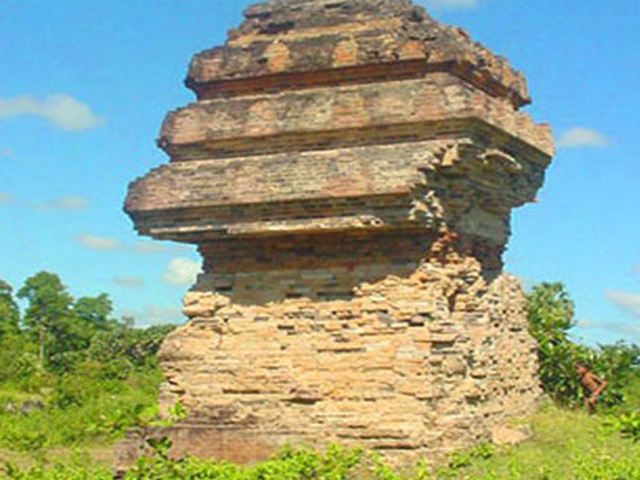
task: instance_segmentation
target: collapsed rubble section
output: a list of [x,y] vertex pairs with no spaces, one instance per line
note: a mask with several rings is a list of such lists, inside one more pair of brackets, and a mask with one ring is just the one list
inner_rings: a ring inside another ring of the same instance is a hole
[[369,447],[397,460],[442,454],[486,439],[508,418],[532,412],[539,396],[535,345],[528,333],[522,288],[517,280],[502,272],[502,256],[509,238],[511,210],[534,200],[554,151],[550,127],[534,123],[520,108],[530,102],[524,77],[461,30],[441,25],[408,0],[276,0],[248,8],[244,24],[230,32],[227,44],[195,55],[186,83],[197,94],[197,102],[168,114],[158,142],[172,160],[131,184],[125,207],[140,234],[197,245],[204,260],[204,272],[184,302],[189,322],[169,337],[160,353],[167,379],[162,396],[164,410],[181,401],[191,414],[170,432],[178,450],[242,461],[261,459],[285,443],[324,445],[335,442]]

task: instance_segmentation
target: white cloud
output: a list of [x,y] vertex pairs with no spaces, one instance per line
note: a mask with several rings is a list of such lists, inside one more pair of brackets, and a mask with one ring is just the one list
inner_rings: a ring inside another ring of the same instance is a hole
[[134,325],[139,328],[145,328],[153,325],[174,324],[180,324],[184,323],[185,318],[180,308],[170,307],[165,307],[153,305],[145,306],[142,311],[123,311],[121,316],[133,317],[135,321]]
[[439,8],[468,8],[477,6],[480,0],[424,0],[424,3],[428,6]]
[[23,116],[33,116],[46,119],[55,126],[68,131],[77,131],[95,128],[103,122],[103,118],[96,115],[89,106],[66,94],[58,94],[42,99],[29,95],[24,95],[6,99],[0,99],[0,120],[4,119],[8,120]]
[[606,147],[610,145],[610,141],[601,133],[590,129],[579,127],[575,127],[563,133],[558,140],[558,146],[561,148],[571,148],[594,147]]
[[147,306],[143,312],[143,319],[145,324],[155,325],[162,324],[167,324],[180,323],[184,322],[184,317],[180,308],[171,307]]
[[117,285],[122,287],[133,288],[138,288],[144,286],[144,280],[139,277],[118,277],[112,280]]
[[55,200],[51,203],[52,207],[57,209],[70,211],[83,210],[88,208],[90,203],[88,199],[84,197],[78,196],[65,196]]
[[121,249],[123,246],[120,240],[110,237],[93,235],[91,234],[81,234],[76,237],[76,240],[87,249],[103,251],[112,251]]
[[622,323],[609,323],[603,326],[606,330],[614,331],[620,334],[627,336],[635,337],[635,339],[640,340],[640,326]]
[[[161,254],[182,254],[190,252],[193,248],[187,245],[175,244],[164,244],[147,241],[139,241],[134,244],[125,243],[117,239],[112,237],[89,234],[81,234],[76,237],[77,241],[87,248],[95,250],[113,251],[118,250],[128,254],[144,255]],[[64,202],[62,199],[52,202],[31,205],[35,208],[39,208],[45,210],[50,210],[53,208],[69,210],[77,210],[88,207],[88,200],[85,200],[80,197],[65,197]],[[193,261],[183,258],[178,258],[173,261],[165,275],[166,276],[173,272],[178,276],[172,278],[179,278],[180,272],[189,271],[189,264],[186,262]],[[176,284],[169,280],[165,280],[167,283]],[[2,198],[0,195],[0,202]]]
[[140,241],[133,247],[136,253],[144,254],[167,253],[168,249],[165,245],[157,243],[146,241]]
[[591,328],[596,326],[594,322],[591,319],[585,318],[577,321],[576,324],[578,327],[585,328]]
[[50,211],[54,210],[67,211],[78,211],[85,210],[89,207],[90,203],[87,198],[79,196],[70,195],[68,196],[64,196],[48,202],[34,203],[30,205],[37,210]]
[[169,264],[167,270],[163,276],[163,281],[171,285],[180,286],[187,286],[192,285],[196,282],[198,274],[201,273],[201,263],[188,258],[174,258]]
[[9,194],[5,192],[0,192],[0,204],[4,203],[8,203],[12,201],[12,196]]
[[192,248],[186,245],[164,244],[158,242],[144,241],[140,241],[133,247],[134,253],[145,254],[158,254],[169,253],[188,252]]
[[6,159],[15,157],[15,152],[13,149],[4,147],[6,148],[0,148],[0,159]]
[[606,295],[608,299],[619,307],[635,316],[640,317],[640,294],[618,291],[607,291]]

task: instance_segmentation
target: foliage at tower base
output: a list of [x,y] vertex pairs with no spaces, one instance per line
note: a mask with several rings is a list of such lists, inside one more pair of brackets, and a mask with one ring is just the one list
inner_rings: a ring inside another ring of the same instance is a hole
[[112,317],[112,302],[107,294],[75,299],[67,290],[58,276],[48,272],[40,272],[26,280],[15,296],[25,301],[24,316],[20,311],[12,288],[8,283],[0,281],[0,448],[31,452],[59,445],[73,446],[95,437],[117,438],[133,426],[153,419],[156,413],[157,389],[162,377],[155,355],[163,339],[175,327],[166,325],[137,330],[130,319],[117,320]]
[[596,349],[571,341],[570,331],[576,325],[574,304],[565,286],[561,283],[540,283],[527,296],[527,304],[530,328],[532,334],[538,342],[538,352],[540,363],[540,375],[544,390],[554,401],[567,406],[574,407],[583,403],[584,393],[575,369],[578,364],[585,365],[596,374],[607,380],[609,387],[604,393],[601,404],[605,406],[613,406],[624,402],[623,388],[632,378],[640,372],[640,347],[621,341],[612,345],[599,345]]

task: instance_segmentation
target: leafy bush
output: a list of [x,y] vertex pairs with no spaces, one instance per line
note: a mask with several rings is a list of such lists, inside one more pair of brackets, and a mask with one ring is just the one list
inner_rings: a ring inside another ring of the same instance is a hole
[[485,442],[465,451],[455,452],[451,457],[449,464],[449,470],[456,471],[460,469],[471,465],[476,461],[482,459],[488,459],[494,456],[497,450],[496,446],[490,443]]
[[631,439],[635,442],[640,442],[640,412],[632,412],[626,414],[624,413],[619,416],[610,418],[610,424],[614,426],[615,429],[620,431],[622,435]]
[[561,404],[573,407],[580,405],[584,399],[584,393],[575,369],[578,364],[586,364],[593,372],[607,380],[609,385],[603,396],[602,403],[606,406],[615,406],[624,400],[623,389],[630,378],[635,375],[640,364],[640,347],[621,342],[611,345],[601,345],[595,349],[573,342],[569,336],[570,330],[575,326],[574,313],[574,305],[564,285],[560,283],[543,283],[534,287],[531,293],[527,295],[527,306],[530,332],[538,343],[538,354],[540,365],[540,377],[545,392],[555,401]]
[[623,342],[618,342],[611,345],[601,345],[596,349],[591,350],[591,354],[587,361],[591,363],[595,371],[609,382],[609,388],[604,392],[603,403],[607,406],[614,406],[626,401],[625,393],[629,391],[628,387],[631,383],[635,382],[640,372],[640,348],[636,345],[630,345]]
[[58,446],[74,447],[93,438],[102,438],[108,442],[121,437],[132,427],[149,424],[157,417],[157,390],[162,378],[161,372],[155,370],[138,371],[125,381],[115,380],[107,381],[98,377],[64,377],[53,383],[53,388],[47,395],[42,397],[43,407],[26,415],[20,412],[24,400],[12,401],[17,406],[10,411],[0,411],[0,448],[29,452],[41,448],[47,449]]
[[[331,446],[325,454],[306,448],[286,448],[269,461],[254,466],[244,467],[222,462],[206,461],[188,457],[178,460],[169,460],[168,451],[171,445],[165,438],[152,444],[156,453],[153,457],[140,459],[136,466],[126,474],[126,480],[150,480],[154,479],[173,480],[207,479],[216,480],[310,480],[314,479],[341,480],[355,479],[356,469],[366,459],[363,450],[352,450],[337,446]],[[388,480],[396,480],[397,477],[384,476],[385,470],[380,462],[373,462],[371,479]]]
[[530,331],[532,335],[538,342],[538,354],[540,365],[540,377],[544,390],[556,401],[567,404],[574,404],[580,400],[581,388],[575,370],[578,359],[584,357],[584,351],[580,346],[570,341],[568,335],[569,330],[574,326],[574,304],[564,286],[559,283],[544,283],[535,287],[527,297],[527,305]]

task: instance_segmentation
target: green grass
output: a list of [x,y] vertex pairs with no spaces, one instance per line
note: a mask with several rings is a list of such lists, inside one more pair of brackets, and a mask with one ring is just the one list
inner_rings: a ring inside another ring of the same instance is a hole
[[[4,408],[0,414],[0,450],[37,453],[61,447],[76,447],[100,441],[106,443],[117,439],[146,416],[152,419],[157,409],[157,389],[161,379],[160,371],[150,370],[134,374],[126,381],[116,380],[99,380],[89,377],[73,376],[45,392],[31,395],[6,387],[0,391],[0,402],[3,406],[14,405],[12,412]],[[21,406],[27,400],[38,400],[42,408],[34,408],[27,416],[21,412]]]
[[[134,372],[127,380],[103,379],[90,374],[74,375],[61,379],[52,377],[50,387],[37,389],[37,393],[28,393],[7,381],[0,390],[0,455],[0,478],[63,480],[112,478],[114,459],[113,443],[123,436],[126,431],[139,423],[152,420],[157,412],[157,394],[162,375],[158,368],[147,368]],[[35,408],[27,416],[20,411],[23,404],[30,401],[39,401],[43,408]],[[7,404],[14,406],[9,412],[6,408]]]
[[[13,466],[26,475],[35,468],[41,467],[46,471],[58,464],[69,466],[77,465],[76,467],[88,473],[98,471],[112,472],[116,460],[113,445],[102,440],[88,442],[79,449],[64,447],[57,447],[34,454],[34,452],[24,452],[7,449],[0,449],[0,478],[7,478],[7,472],[8,466]],[[23,478],[32,478],[27,476]],[[32,477],[35,478],[31,472]]]
[[624,411],[640,411],[640,372],[636,372],[635,379],[633,376],[627,383],[624,392],[625,402],[617,409]]
[[549,406],[529,421],[535,431],[533,439],[519,446],[501,449],[489,458],[476,460],[470,466],[456,470],[443,472],[440,478],[485,480],[496,479],[548,480],[557,479],[575,479],[630,480],[640,479],[640,445],[622,437],[620,433],[610,426],[605,415],[590,416],[584,411],[571,411]]

